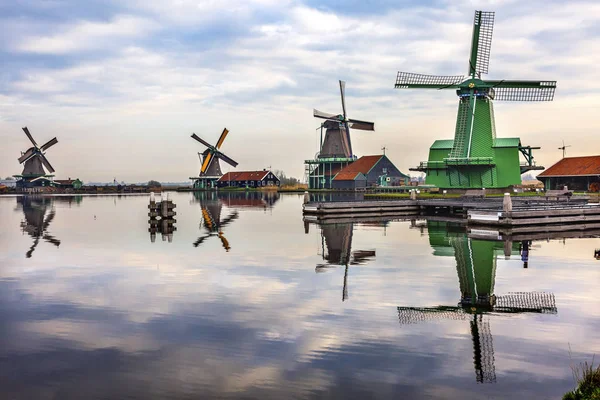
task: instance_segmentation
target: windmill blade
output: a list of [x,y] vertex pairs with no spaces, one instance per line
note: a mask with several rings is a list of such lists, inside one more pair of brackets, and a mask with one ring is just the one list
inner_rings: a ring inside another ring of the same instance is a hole
[[35,155],[35,149],[33,148],[29,148],[22,156],[18,158],[19,163],[21,163],[21,164],[29,159],[33,156]]
[[39,242],[39,237],[37,237],[34,241],[34,242],[30,248],[29,251],[26,252],[26,258],[31,258],[32,254],[37,246]]
[[361,130],[374,131],[374,123],[372,122],[349,119],[349,121],[352,125],[351,126],[352,129],[357,129]]
[[339,82],[340,88],[341,97],[343,113],[344,119],[348,118],[347,117],[345,102],[345,81],[340,80]]
[[58,143],[58,141],[56,137],[55,137],[49,141],[43,145],[42,145],[40,149],[43,151],[45,151],[57,143]]
[[38,147],[37,143],[35,141],[29,131],[27,127],[23,127],[22,129],[28,137],[29,139],[36,148]]
[[343,117],[344,116],[337,114],[331,114],[327,113],[314,109],[313,110],[313,116],[319,118],[337,121],[338,123]]
[[209,148],[210,148],[214,147],[207,142],[199,137],[194,133],[190,136],[193,138],[204,145]]
[[213,158],[213,154],[211,151],[204,156],[204,160],[201,169],[201,173],[204,173],[208,168]]
[[222,243],[223,248],[228,252],[230,249],[231,248],[228,241],[221,232],[218,235]]
[[55,170],[52,166],[47,159],[44,154],[40,153],[39,152],[39,157],[40,157],[43,164],[47,169],[49,172],[50,173],[54,173],[55,171]]
[[473,32],[469,64],[469,75],[472,76],[484,74],[488,73],[490,55],[495,12],[475,11]]
[[224,128],[220,137],[216,145],[216,148],[219,149],[223,143],[225,139],[225,138],[229,132],[227,129],[228,128]]
[[43,235],[43,239],[47,242],[48,242],[56,246],[58,248],[61,243],[61,241],[57,239],[53,236],[48,234],[44,234],[46,235]]
[[221,227],[223,227],[235,220],[238,219],[239,215],[240,214],[236,211],[230,215],[226,218],[221,221],[220,226]]
[[226,162],[232,166],[235,167],[237,167],[238,163],[224,154],[219,152],[218,154],[218,158]]
[[50,223],[51,223],[55,216],[55,212],[53,209],[48,215],[43,223],[42,228],[43,231],[45,231],[48,227]]
[[493,90],[493,99],[503,101],[551,101],[553,100],[556,87],[556,81],[521,81],[517,80],[511,81],[504,80],[498,81],[493,80],[491,81],[486,81],[486,83],[491,85]]
[[395,87],[397,89],[454,89],[458,88],[458,85],[465,80],[465,76],[453,76],[431,75],[418,74],[405,72],[398,72]]
[[193,243],[194,247],[197,247],[202,243],[209,237],[212,235],[205,235],[200,237]]

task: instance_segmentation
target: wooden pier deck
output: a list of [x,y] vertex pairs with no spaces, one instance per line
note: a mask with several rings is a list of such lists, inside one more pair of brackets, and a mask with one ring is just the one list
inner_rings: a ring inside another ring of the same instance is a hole
[[456,218],[462,218],[468,226],[472,225],[509,227],[516,232],[532,231],[541,226],[553,226],[556,231],[564,230],[561,225],[577,224],[587,226],[594,230],[600,222],[600,204],[588,204],[588,198],[577,199],[573,198],[559,201],[551,200],[541,197],[514,197],[510,198],[511,207],[507,211],[501,197],[488,198],[417,199],[330,202],[309,202],[304,205],[303,212],[306,218],[314,220],[331,220],[335,219],[346,220],[381,217],[388,217],[392,219],[407,218],[428,214],[448,214]]

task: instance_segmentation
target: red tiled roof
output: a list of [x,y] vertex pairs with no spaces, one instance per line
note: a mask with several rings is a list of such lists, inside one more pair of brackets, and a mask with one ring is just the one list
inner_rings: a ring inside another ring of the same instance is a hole
[[364,156],[359,159],[348,166],[344,168],[335,176],[334,180],[354,180],[359,173],[367,174],[373,167],[384,155],[371,155],[369,156]]
[[261,180],[266,175],[272,171],[259,170],[261,171],[243,171],[229,172],[223,175],[218,181],[222,182],[227,181],[256,181]]
[[583,157],[572,157],[564,158],[556,163],[537,176],[542,177],[567,176],[579,176],[600,175],[600,156],[585,156]]

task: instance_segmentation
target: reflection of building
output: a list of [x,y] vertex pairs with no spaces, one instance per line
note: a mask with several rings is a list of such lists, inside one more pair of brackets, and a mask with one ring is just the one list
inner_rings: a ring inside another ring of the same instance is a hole
[[[359,250],[352,252],[351,248],[354,223],[331,223],[329,224],[320,224],[321,232],[321,254],[323,258],[327,263],[317,265],[316,272],[324,272],[328,267],[345,266],[342,301],[348,300],[348,290],[347,286],[348,270],[349,265],[357,265],[366,263],[375,257],[376,252],[373,250]],[[305,232],[309,233],[309,224],[305,221]]]
[[553,294],[532,292],[528,293],[510,293],[498,296],[493,293],[496,273],[496,256],[504,253],[504,243],[472,239],[467,237],[466,233],[450,231],[445,223],[428,222],[428,227],[430,243],[434,250],[434,256],[455,256],[461,300],[457,306],[415,307],[398,307],[398,315],[401,324],[405,324],[440,319],[471,319],[470,326],[474,350],[474,364],[477,382],[495,382],[495,373],[493,343],[488,319],[483,316],[499,313],[557,313]]
[[50,197],[24,196],[17,198],[17,202],[22,208],[25,218],[21,223],[22,231],[32,237],[33,242],[30,248],[26,253],[26,257],[30,258],[38,245],[41,239],[58,247],[62,243],[57,239],[48,233],[48,228],[55,216],[55,211],[53,205],[54,198]]

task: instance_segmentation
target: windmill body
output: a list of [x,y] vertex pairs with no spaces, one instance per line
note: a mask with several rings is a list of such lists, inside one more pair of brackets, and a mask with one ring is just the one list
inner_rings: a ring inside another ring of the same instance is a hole
[[214,146],[203,140],[194,133],[191,137],[202,144],[207,147],[202,153],[198,153],[201,165],[199,175],[198,177],[190,177],[194,182],[193,188],[197,189],[211,189],[216,188],[216,181],[223,176],[220,166],[220,159],[235,167],[239,164],[219,150],[229,132],[225,127],[217,142]]
[[[315,109],[312,116],[325,120],[321,125],[321,138],[319,144],[319,151],[314,160],[305,160],[307,178],[310,189],[317,189],[332,188],[332,180],[336,173],[353,162],[358,158],[353,153],[350,134],[350,128],[369,131],[374,131],[374,123],[348,118],[346,111],[345,98],[345,81],[339,81],[342,107],[342,114],[336,114],[326,113]],[[323,130],[325,135],[323,140]]]
[[58,142],[56,137],[50,140],[41,146],[37,144],[27,127],[23,127],[23,131],[33,146],[22,153],[18,160],[20,164],[23,164],[23,172],[19,175],[14,176],[21,179],[17,182],[17,187],[22,188],[26,188],[42,186],[50,186],[53,184],[52,180],[55,170],[49,162],[45,155],[46,151]]
[[[480,75],[488,73],[494,18],[494,12],[475,11],[475,15],[468,73],[466,76],[445,76],[425,75],[402,72],[398,73],[395,87],[399,89],[450,89],[455,90],[459,100],[454,139],[438,140],[430,147],[429,160],[410,170],[426,172],[426,183],[442,188],[504,188],[521,183],[521,174],[533,170],[545,169],[535,164],[532,151],[540,147],[523,146],[519,138],[496,138],[493,101],[553,101],[557,81],[493,80],[483,80]],[[523,156],[524,162],[519,159]]]

